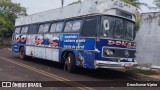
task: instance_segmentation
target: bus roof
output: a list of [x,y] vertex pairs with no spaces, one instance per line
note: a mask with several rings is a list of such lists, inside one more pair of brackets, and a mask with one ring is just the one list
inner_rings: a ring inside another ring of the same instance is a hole
[[[116,13],[117,10],[119,10],[127,13],[133,16],[134,17],[137,11],[137,8],[133,6],[120,1],[121,0],[86,0],[80,4],[77,4],[66,6],[65,7],[51,10],[38,13],[27,16],[21,17],[22,18],[17,18],[16,21],[15,26],[25,25],[35,23],[50,21],[63,19],[75,17],[87,15],[102,14],[104,14],[118,16]],[[130,19],[134,21],[136,19],[134,18]]]

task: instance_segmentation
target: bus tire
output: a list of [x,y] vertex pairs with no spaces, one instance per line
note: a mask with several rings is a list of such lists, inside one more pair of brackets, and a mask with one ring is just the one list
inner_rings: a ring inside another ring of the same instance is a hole
[[75,72],[75,58],[74,54],[70,52],[70,54],[69,52],[65,61],[67,71],[71,73]]
[[27,57],[25,55],[25,51],[24,47],[21,47],[19,52],[19,56],[21,60],[23,60]]

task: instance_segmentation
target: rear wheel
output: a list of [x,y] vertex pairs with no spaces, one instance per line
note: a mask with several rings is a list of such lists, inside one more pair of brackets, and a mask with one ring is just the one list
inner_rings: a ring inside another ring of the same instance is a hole
[[73,53],[68,53],[68,54],[65,60],[65,64],[67,71],[71,73],[75,72],[75,57]]
[[19,56],[21,60],[24,60],[26,58],[25,53],[24,47],[21,47],[20,49]]

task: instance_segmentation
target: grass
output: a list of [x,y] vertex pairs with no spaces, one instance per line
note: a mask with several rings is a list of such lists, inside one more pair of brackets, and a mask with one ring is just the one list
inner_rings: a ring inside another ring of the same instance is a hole
[[126,73],[131,74],[137,74],[150,75],[160,75],[160,72],[155,71],[151,70],[146,70],[134,69],[130,69],[132,70],[127,70]]

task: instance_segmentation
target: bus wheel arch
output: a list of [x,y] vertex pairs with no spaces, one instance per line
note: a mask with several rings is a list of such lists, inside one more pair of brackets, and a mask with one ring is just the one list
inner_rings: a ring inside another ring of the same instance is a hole
[[66,70],[71,73],[75,72],[75,67],[76,65],[75,64],[76,60],[75,55],[73,51],[64,51],[62,54],[62,63],[66,64],[64,66],[64,70]]

